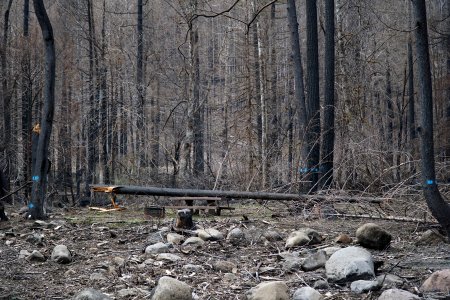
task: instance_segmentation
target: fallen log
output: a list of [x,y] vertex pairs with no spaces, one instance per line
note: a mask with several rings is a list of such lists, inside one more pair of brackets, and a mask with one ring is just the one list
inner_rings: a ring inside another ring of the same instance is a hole
[[92,192],[100,192],[117,194],[130,195],[164,196],[173,197],[216,197],[232,199],[244,199],[267,200],[285,200],[289,201],[308,200],[348,201],[353,202],[360,202],[381,203],[384,201],[392,199],[390,198],[362,197],[330,195],[316,195],[294,194],[259,192],[235,191],[208,190],[190,189],[165,188],[157,187],[148,187],[121,185],[121,186],[98,185],[91,185]]

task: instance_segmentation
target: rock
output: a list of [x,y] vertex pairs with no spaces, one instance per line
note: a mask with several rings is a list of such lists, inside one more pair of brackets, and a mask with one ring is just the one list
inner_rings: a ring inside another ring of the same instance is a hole
[[166,238],[168,243],[178,245],[182,243],[185,239],[186,238],[182,235],[175,233],[168,233]]
[[379,290],[381,287],[380,281],[376,280],[358,280],[351,283],[350,288],[352,292],[359,294],[365,293],[371,291]]
[[323,298],[321,294],[313,288],[309,287],[303,287],[298,289],[294,292],[293,299],[294,300],[319,300]]
[[269,230],[263,233],[263,237],[267,239],[267,240],[272,242],[275,241],[280,241],[284,239],[283,234],[276,230]]
[[365,249],[358,247],[348,247],[339,250],[332,255],[325,264],[326,275],[329,282],[343,283],[360,279],[369,279],[374,278],[374,263],[371,254]]
[[20,250],[19,255],[19,259],[24,259],[30,256],[32,254],[29,251],[25,250]]
[[120,299],[129,299],[134,298],[134,299],[141,294],[141,290],[137,288],[129,288],[127,289],[122,289],[117,292],[117,297]]
[[178,261],[182,259],[180,256],[174,254],[168,253],[161,253],[157,255],[156,260],[161,261],[165,261],[174,262]]
[[152,291],[151,296],[151,300],[192,300],[192,290],[190,286],[185,283],[170,277],[165,276],[160,278],[156,287]]
[[95,272],[91,274],[89,278],[92,281],[107,281],[108,279],[105,275],[99,272]]
[[146,240],[148,244],[155,244],[159,242],[164,242],[164,240],[163,236],[162,231],[156,231],[158,232],[154,232],[150,233]]
[[153,254],[164,253],[169,251],[169,244],[161,243],[163,242],[158,242],[158,243],[151,245],[147,246],[145,250],[145,253],[148,254]]
[[202,239],[208,241],[213,241],[222,240],[224,237],[222,233],[216,229],[214,228],[210,228],[206,229],[202,229],[196,230],[197,235]]
[[288,237],[286,242],[285,247],[288,248],[299,246],[316,244],[321,242],[322,238],[318,232],[314,230],[309,228],[306,228],[301,230],[292,232]]
[[327,247],[322,249],[326,253],[327,257],[329,257],[339,250],[343,248],[339,247]]
[[372,223],[366,223],[357,229],[356,234],[357,240],[360,245],[367,248],[372,249],[382,250],[386,248],[390,243],[392,236],[386,231],[376,224]]
[[36,233],[32,233],[34,234],[30,234],[26,239],[27,242],[37,245],[43,245],[43,243],[44,235],[42,234]]
[[218,260],[220,261],[216,261],[213,265],[213,268],[218,271],[225,273],[230,273],[234,271],[232,270],[236,270],[237,266],[233,263],[228,261]]
[[311,271],[324,267],[327,260],[327,256],[325,252],[326,251],[321,250],[311,255],[305,259],[302,265],[302,269],[305,271]]
[[450,295],[450,269],[444,269],[442,270],[436,271],[431,274],[425,281],[422,285],[421,287],[421,291],[426,292],[440,292],[445,294],[446,295]]
[[188,245],[192,246],[196,246],[200,247],[205,244],[205,241],[199,237],[190,237],[184,241],[183,246],[188,246]]
[[337,243],[344,244],[351,244],[353,241],[353,239],[349,236],[346,234],[341,234],[337,237],[336,237],[334,241]]
[[120,267],[123,267],[125,264],[125,259],[121,257],[114,257],[113,260],[114,264]]
[[35,226],[44,227],[50,227],[51,225],[51,224],[41,220],[35,220],[34,223]]
[[34,250],[27,258],[27,260],[33,261],[44,262],[46,260],[43,254],[40,252],[36,250]]
[[51,255],[51,260],[55,261],[55,262],[63,264],[70,263],[72,260],[71,254],[66,245],[58,245],[54,247],[54,248]]
[[289,300],[288,292],[288,288],[285,282],[281,281],[273,281],[269,282],[264,282],[259,284],[255,287],[251,288],[247,293],[247,300]]
[[329,285],[327,281],[323,280],[317,280],[314,284],[314,286],[313,284],[314,289],[322,289],[324,290],[329,288]]
[[228,232],[226,239],[231,242],[229,243],[235,244],[239,243],[245,239],[245,237],[244,233],[240,228],[236,227],[234,228]]
[[378,297],[378,300],[394,300],[392,299],[399,300],[412,300],[419,299],[421,298],[407,291],[398,289],[389,289],[385,291]]
[[291,272],[295,271],[300,269],[305,259],[303,258],[293,256],[291,257],[286,257],[282,264],[282,268],[284,271]]
[[187,264],[182,267],[182,268],[189,272],[198,272],[203,271],[203,267],[199,265]]
[[387,274],[385,275],[381,275],[377,276],[377,279],[381,286],[382,283],[382,287],[386,289],[394,288],[402,286],[404,282],[402,278],[398,276],[391,274]]
[[418,245],[436,245],[440,243],[444,243],[446,240],[447,239],[436,230],[431,229],[426,231],[425,231],[415,244]]
[[77,294],[73,299],[76,300],[110,300],[112,299],[108,296],[97,290],[92,288],[87,288],[89,289],[86,289]]
[[237,279],[237,276],[235,274],[231,273],[226,273],[223,275],[223,279],[227,281],[233,281]]

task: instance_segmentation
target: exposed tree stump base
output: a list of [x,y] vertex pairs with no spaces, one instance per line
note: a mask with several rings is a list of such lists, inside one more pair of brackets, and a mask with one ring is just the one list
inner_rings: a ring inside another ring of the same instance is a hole
[[182,209],[177,211],[177,216],[175,224],[175,227],[179,229],[191,229],[195,226],[194,225],[192,218],[193,215],[191,210],[189,209]]

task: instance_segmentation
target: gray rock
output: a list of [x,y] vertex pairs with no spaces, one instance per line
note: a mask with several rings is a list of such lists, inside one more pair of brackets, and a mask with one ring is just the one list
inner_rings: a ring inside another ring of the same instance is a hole
[[63,264],[70,263],[72,260],[71,254],[66,245],[58,245],[54,247],[54,248],[51,255],[51,260],[55,261],[55,262]]
[[157,255],[156,260],[160,261],[164,261],[175,262],[183,259],[179,256],[174,254],[168,253],[161,253]]
[[282,268],[284,271],[291,272],[298,270],[299,270],[304,262],[305,259],[303,258],[293,256],[291,257],[286,257],[282,264]]
[[442,270],[436,271],[431,274],[425,281],[422,285],[421,287],[421,291],[426,292],[439,292],[443,293],[447,295],[450,295],[450,269],[444,269]]
[[42,262],[46,260],[43,254],[40,252],[36,250],[34,250],[27,258],[27,260],[34,261]]
[[302,265],[302,269],[305,271],[311,271],[324,267],[327,260],[327,256],[325,252],[326,251],[320,250],[319,251],[311,255],[305,259]]
[[321,242],[322,238],[318,232],[314,230],[309,228],[305,228],[297,231],[292,232],[288,237],[286,242],[285,247],[288,248],[299,246],[316,244]]
[[107,281],[108,279],[103,273],[97,272],[95,272],[91,274],[89,278],[92,281]]
[[19,259],[24,259],[30,256],[32,254],[29,251],[25,250],[20,250],[19,255]]
[[379,290],[381,287],[380,281],[376,280],[371,280],[373,281],[367,280],[358,280],[351,283],[350,288],[352,292],[359,294],[365,293],[371,291]]
[[314,289],[320,289],[325,290],[329,288],[329,285],[327,281],[325,280],[317,280],[314,284],[314,286],[313,284]]
[[237,279],[237,276],[235,274],[231,273],[226,273],[223,275],[223,279],[227,281],[233,281]]
[[321,294],[313,288],[309,287],[303,287],[298,289],[294,292],[293,299],[294,300],[320,300],[323,298]]
[[134,298],[134,299],[141,294],[141,290],[137,288],[129,288],[127,289],[122,289],[117,292],[117,297],[120,299],[125,299]]
[[216,229],[214,228],[209,228],[205,229],[200,229],[196,230],[197,236],[206,241],[213,241],[222,240],[224,237],[222,233]]
[[192,290],[190,286],[185,283],[170,277],[165,276],[160,278],[156,287],[152,291],[151,300],[192,300]]
[[205,241],[199,237],[190,237],[184,241],[183,246],[195,246],[200,247],[205,244]]
[[245,238],[244,232],[240,229],[240,228],[236,227],[229,231],[226,239],[232,243],[232,244],[236,244],[242,242]]
[[356,234],[357,240],[360,245],[367,248],[372,249],[384,250],[390,243],[392,236],[386,231],[376,224],[372,223],[366,223],[357,229]]
[[150,254],[155,254],[167,252],[169,251],[169,244],[161,243],[163,242],[158,242],[158,243],[151,245],[147,246],[145,250],[145,253]]
[[173,244],[178,245],[182,243],[185,239],[186,238],[182,235],[175,233],[168,233],[166,239],[167,237],[167,242]]
[[404,280],[400,277],[392,274],[388,274],[384,275],[381,275],[377,276],[377,279],[380,284],[385,289],[396,288],[400,287],[404,284]]
[[92,288],[87,288],[89,289],[86,289],[77,294],[73,299],[76,300],[110,300],[112,299],[108,296],[97,290]]
[[416,245],[435,245],[446,242],[446,238],[442,235],[436,230],[432,229],[431,229],[424,232],[421,237],[417,240]]
[[216,261],[213,265],[213,268],[218,271],[220,271],[224,273],[229,273],[234,272],[232,271],[238,267],[233,263],[228,261],[218,260],[220,261]]
[[322,249],[326,253],[327,257],[329,257],[339,250],[343,248],[339,247],[327,247]]
[[161,231],[156,231],[158,232],[154,232],[150,233],[148,237],[147,238],[147,243],[151,244],[155,244],[159,242],[164,242],[163,232]]
[[26,241],[33,244],[38,245],[43,245],[44,235],[42,234],[36,233],[32,233],[34,234],[31,234],[27,237]]
[[263,237],[264,237],[269,241],[273,242],[274,241],[279,241],[283,240],[284,237],[283,234],[276,230],[269,230],[263,233]]
[[265,282],[261,283],[254,287],[249,290],[246,295],[248,300],[289,300],[288,288],[285,282],[281,281],[272,281],[270,282]]
[[332,255],[325,264],[326,275],[329,282],[343,283],[360,279],[371,279],[375,277],[373,260],[371,254],[365,249],[358,247],[347,247],[339,250]]
[[182,268],[189,272],[198,272],[203,271],[203,267],[199,265],[189,264],[187,264],[182,267]]
[[399,300],[413,300],[420,299],[420,297],[409,292],[404,290],[396,289],[391,289],[384,291],[378,298],[378,300],[394,300],[392,299]]
[[114,264],[118,266],[119,267],[123,267],[125,264],[125,259],[121,257],[114,257],[113,260]]

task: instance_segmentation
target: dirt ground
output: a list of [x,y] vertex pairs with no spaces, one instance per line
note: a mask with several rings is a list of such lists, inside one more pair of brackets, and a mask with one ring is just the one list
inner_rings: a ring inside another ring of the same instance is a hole
[[[171,228],[176,212],[168,210],[164,219],[149,219],[144,216],[144,203],[136,204],[137,200],[128,199],[122,202],[127,210],[104,213],[93,211],[86,208],[54,208],[46,221],[49,225],[39,225],[18,215],[19,206],[5,206],[11,221],[0,223],[0,299],[69,299],[85,288],[92,287],[100,290],[114,299],[124,299],[119,296],[118,291],[129,288],[137,288],[136,293],[126,299],[149,299],[149,291],[154,287],[161,276],[172,276],[190,285],[199,299],[245,299],[245,293],[260,282],[270,280],[282,280],[286,282],[291,296],[297,288],[308,285],[312,286],[316,280],[326,278],[324,269],[308,272],[301,271],[287,272],[282,269],[282,259],[277,254],[284,251],[285,240],[275,241],[265,244],[256,240],[244,246],[234,246],[226,241],[209,242],[201,248],[188,251],[177,245],[171,251],[182,257],[181,261],[168,263],[156,261],[147,265],[142,263],[151,256],[142,252],[149,243],[149,237],[163,227]],[[204,227],[215,227],[224,233],[237,226],[244,230],[254,228],[263,231],[274,228],[286,235],[295,230],[304,227],[316,229],[325,238],[320,245],[301,247],[289,250],[307,252],[335,244],[334,240],[340,233],[346,233],[355,239],[355,231],[361,225],[368,222],[377,223],[392,234],[393,240],[389,248],[382,251],[370,250],[376,260],[384,263],[378,270],[379,274],[392,273],[404,279],[403,289],[416,293],[421,284],[433,271],[450,267],[450,252],[448,244],[415,246],[415,243],[424,231],[436,225],[388,220],[371,220],[363,218],[336,217],[328,218],[318,206],[305,208],[291,202],[258,202],[246,201],[232,204],[234,211],[224,211],[220,217],[203,215],[195,216],[195,223]],[[376,212],[380,215],[393,215],[394,206],[398,216],[403,216],[402,205],[407,207],[403,211],[411,212],[411,202],[401,204],[390,202],[383,205],[354,204],[351,210],[346,203],[336,212],[351,214]],[[376,299],[381,292],[358,295],[352,294],[348,286],[333,285],[327,290],[320,291],[329,299]],[[73,261],[68,264],[57,264],[50,259],[53,247],[59,244],[65,244],[72,253]],[[228,260],[238,265],[233,274],[225,276],[211,267],[216,260]],[[39,250],[47,259],[42,262],[29,261],[19,257],[20,250]],[[416,202],[413,217],[422,216],[425,209],[419,199]],[[186,270],[181,267],[188,263],[203,266],[203,270],[195,272]],[[103,273],[107,280],[98,280],[91,278],[91,273]],[[124,259],[124,264],[119,263],[117,257]],[[42,240],[32,237],[41,234]]]

